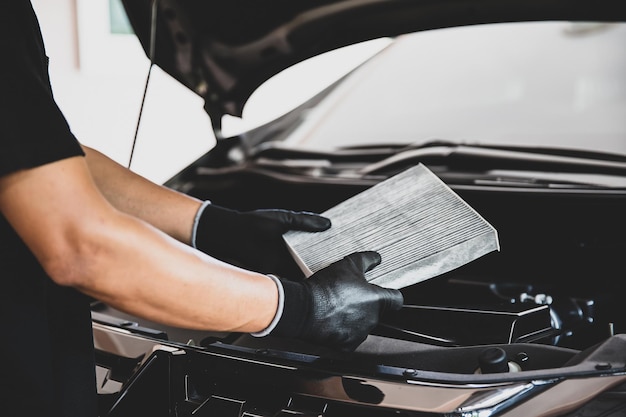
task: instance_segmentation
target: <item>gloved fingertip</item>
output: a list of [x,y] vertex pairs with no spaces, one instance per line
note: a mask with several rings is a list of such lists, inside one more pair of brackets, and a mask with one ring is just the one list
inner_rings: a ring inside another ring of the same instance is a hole
[[379,253],[374,251],[364,251],[362,252],[354,252],[350,254],[345,256],[341,262],[348,262],[352,263],[357,271],[363,274],[371,270],[375,267],[381,263],[381,257]]
[[398,290],[392,290],[393,295],[392,298],[392,304],[391,302],[390,310],[394,311],[398,311],[399,310],[403,307],[404,303],[404,298],[402,293]]
[[382,314],[387,311],[397,311],[401,309],[404,303],[404,299],[403,295],[399,290],[383,288],[381,286],[381,306],[380,313]]
[[365,251],[361,252],[357,252],[347,256],[352,257],[352,261],[365,273],[373,269],[377,266],[382,262],[382,257],[378,252],[374,251]]
[[306,212],[300,212],[295,215],[293,223],[293,226],[298,228],[299,230],[313,232],[321,232],[329,229],[332,225],[331,220],[327,218],[314,213]]

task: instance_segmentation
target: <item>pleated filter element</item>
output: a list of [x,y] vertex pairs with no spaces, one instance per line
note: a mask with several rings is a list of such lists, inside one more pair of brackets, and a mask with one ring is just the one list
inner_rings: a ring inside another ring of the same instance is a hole
[[354,252],[373,250],[381,253],[382,263],[364,275],[368,281],[388,288],[402,288],[448,272],[499,248],[497,230],[490,224],[424,165],[419,164],[388,179],[346,200],[321,214],[331,219],[333,225],[328,231],[313,233],[292,231],[285,234],[284,238],[294,258],[307,276]]

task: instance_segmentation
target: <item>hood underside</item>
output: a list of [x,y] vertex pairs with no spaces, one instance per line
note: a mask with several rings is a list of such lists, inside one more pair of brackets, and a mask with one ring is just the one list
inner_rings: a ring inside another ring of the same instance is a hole
[[205,0],[122,0],[134,30],[148,56],[154,63],[205,100],[205,109],[211,118],[215,130],[219,133],[222,115],[241,116],[244,105],[250,96],[262,83],[283,70],[301,61],[331,50],[359,42],[384,37],[391,37],[412,32],[447,27],[500,22],[561,20],[572,21],[622,21],[626,19],[626,12],[619,1],[607,0],[453,0],[276,0],[268,3],[258,0],[209,1]]

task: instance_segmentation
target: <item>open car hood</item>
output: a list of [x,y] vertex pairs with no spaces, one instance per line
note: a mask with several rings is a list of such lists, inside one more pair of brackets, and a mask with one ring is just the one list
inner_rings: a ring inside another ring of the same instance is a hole
[[535,20],[604,21],[625,20],[626,14],[620,2],[605,0],[507,0],[277,0],[270,2],[255,0],[234,0],[222,1],[200,0],[122,0],[134,30],[148,56],[158,66],[204,99],[207,112],[219,137],[222,115],[241,116],[244,105],[253,92],[264,82],[281,71],[303,60],[337,48],[372,39],[437,28],[487,23]]

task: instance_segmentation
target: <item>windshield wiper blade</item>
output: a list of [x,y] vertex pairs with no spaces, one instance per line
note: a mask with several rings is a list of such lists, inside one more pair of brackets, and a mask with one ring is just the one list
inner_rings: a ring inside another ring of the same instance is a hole
[[425,164],[445,166],[450,169],[459,169],[474,171],[478,170],[483,171],[487,170],[500,169],[528,171],[542,171],[626,175],[626,159],[618,155],[570,150],[558,153],[556,149],[549,149],[503,148],[486,146],[452,145],[435,143],[415,148],[408,148],[383,160],[373,163],[362,169],[360,173],[364,175],[376,174],[421,162]]
[[559,147],[534,147],[523,145],[507,145],[471,144],[442,140],[434,140],[423,143],[424,142],[413,145],[405,146],[404,150],[441,146],[450,147],[460,147],[478,149],[489,149],[503,151],[507,151],[529,153],[544,155],[551,155],[565,157],[574,157],[588,159],[595,159],[607,161],[626,162],[626,155],[622,154],[590,150]]

